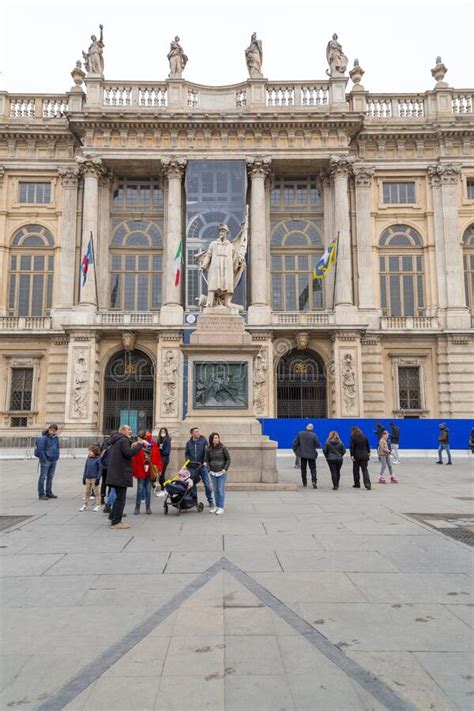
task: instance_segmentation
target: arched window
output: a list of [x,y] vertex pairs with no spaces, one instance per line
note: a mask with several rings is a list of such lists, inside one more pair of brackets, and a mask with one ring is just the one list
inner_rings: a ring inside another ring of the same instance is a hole
[[299,219],[283,221],[275,226],[272,233],[271,244],[272,305],[274,310],[285,311],[309,311],[323,308],[323,296],[321,280],[315,280],[312,275],[313,269],[324,248],[319,231],[314,222]]
[[116,228],[113,234],[111,246],[111,308],[126,311],[146,311],[159,309],[161,305],[162,257],[162,237],[158,225],[151,221],[142,221],[134,220],[121,223]]
[[422,240],[418,232],[409,226],[402,224],[389,226],[382,234],[379,241],[380,251],[379,261],[380,275],[381,304],[383,315],[388,316],[423,316],[425,308],[424,283],[423,245]]
[[43,226],[35,224],[24,226],[14,234],[11,243],[8,294],[8,307],[9,315],[16,316],[48,316],[52,303],[54,260],[54,240],[50,232]]
[[465,231],[463,237],[463,254],[464,272],[465,286],[466,304],[473,314],[474,312],[474,222]]

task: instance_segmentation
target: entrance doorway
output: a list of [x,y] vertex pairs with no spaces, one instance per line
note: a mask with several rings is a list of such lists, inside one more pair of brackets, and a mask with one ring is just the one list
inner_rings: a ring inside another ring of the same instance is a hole
[[123,425],[129,425],[134,435],[145,429],[152,429],[153,423],[154,377],[154,368],[151,360],[144,352],[137,350],[131,351],[120,351],[111,358],[106,368],[104,386],[104,434],[116,431]]
[[319,355],[310,350],[292,350],[280,359],[277,369],[277,417],[282,418],[327,418],[327,380],[323,362]]

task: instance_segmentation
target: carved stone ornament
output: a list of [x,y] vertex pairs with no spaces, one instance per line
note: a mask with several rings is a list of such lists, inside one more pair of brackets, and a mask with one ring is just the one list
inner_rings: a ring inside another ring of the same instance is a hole
[[295,337],[297,350],[306,350],[308,346],[309,342],[309,334],[306,332],[298,332]]
[[74,417],[82,418],[87,416],[87,405],[88,387],[89,371],[86,356],[83,351],[77,351],[75,355],[73,374],[72,413]]
[[254,361],[254,376],[253,380],[254,388],[254,402],[255,412],[256,416],[264,414],[266,403],[265,385],[267,376],[267,366],[265,356],[262,349],[257,355]]
[[262,41],[257,39],[256,33],[253,33],[251,37],[250,44],[245,50],[245,57],[250,79],[263,77],[262,69],[263,59],[263,54]]
[[365,72],[360,65],[358,59],[354,59],[354,65],[353,69],[348,73],[354,85],[359,85],[363,76]]
[[162,391],[162,414],[169,416],[176,416],[177,412],[177,393],[178,371],[178,365],[177,354],[172,350],[166,350],[161,369]]
[[136,334],[133,332],[123,332],[121,336],[122,344],[125,351],[130,351],[134,350],[136,342]]
[[179,36],[175,36],[174,40],[170,44],[170,49],[167,56],[169,63],[170,71],[168,76],[172,79],[182,78],[183,72],[188,61],[188,57],[185,54],[180,44],[180,40]]
[[68,187],[73,188],[77,187],[80,174],[80,169],[76,166],[70,166],[72,167],[60,168],[58,170],[58,174],[61,180],[62,187]]
[[83,83],[86,75],[82,68],[82,64],[80,60],[76,61],[76,65],[71,72],[71,75],[74,81],[75,87],[74,85],[73,90],[81,89]]
[[346,154],[341,155],[330,155],[330,172],[333,177],[340,176],[347,176],[352,172],[353,165],[355,158]]
[[187,161],[182,158],[166,157],[161,159],[161,173],[169,179],[177,179],[181,180],[183,176]]
[[355,373],[353,365],[353,358],[351,354],[347,353],[344,355],[341,374],[342,384],[342,391],[344,403],[347,411],[350,412],[354,410],[356,401],[356,390]]
[[343,52],[341,44],[338,41],[338,36],[335,32],[327,45],[326,56],[329,68],[326,72],[328,76],[332,78],[337,77],[343,77],[347,68],[348,60],[347,56]]
[[267,156],[257,156],[255,157],[251,157],[246,159],[247,166],[249,174],[252,179],[257,178],[262,178],[264,179],[270,175],[271,171],[271,158]]
[[81,175],[87,176],[88,175],[92,175],[98,178],[104,175],[106,169],[103,164],[101,158],[93,156],[86,154],[85,156],[76,156],[76,162],[79,168]]
[[449,85],[444,80],[445,76],[448,70],[439,55],[436,59],[436,63],[435,67],[431,69],[431,73],[433,77],[437,82],[435,88],[440,87],[445,87]]
[[460,166],[452,164],[435,164],[437,165],[428,166],[428,175],[432,186],[444,184],[450,184],[454,185],[458,183],[461,172]]
[[372,166],[367,166],[363,165],[355,166],[354,164],[353,170],[354,180],[356,187],[370,187],[372,183],[372,179],[375,173],[375,168]]
[[103,77],[104,69],[104,65],[103,50],[104,46],[103,37],[103,25],[99,25],[100,31],[100,35],[99,39],[94,35],[91,36],[91,43],[87,52],[82,52],[85,68],[88,74]]

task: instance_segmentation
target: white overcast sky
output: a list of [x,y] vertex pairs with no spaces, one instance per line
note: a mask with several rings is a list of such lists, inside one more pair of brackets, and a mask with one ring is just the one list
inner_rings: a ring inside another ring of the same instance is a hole
[[0,89],[12,92],[65,92],[72,86],[70,71],[90,42],[90,35],[98,32],[99,22],[104,25],[105,78],[113,80],[165,80],[169,70],[166,56],[170,41],[177,33],[189,60],[184,77],[196,83],[222,85],[245,81],[247,74],[243,52],[254,30],[263,42],[264,76],[271,80],[290,79],[326,79],[325,51],[328,40],[336,32],[352,67],[355,56],[365,70],[363,85],[371,92],[422,92],[435,86],[430,70],[439,54],[449,69],[446,80],[457,89],[474,87],[473,1],[410,0],[382,1],[258,0],[192,2],[156,0],[80,0],[46,1],[0,0]]

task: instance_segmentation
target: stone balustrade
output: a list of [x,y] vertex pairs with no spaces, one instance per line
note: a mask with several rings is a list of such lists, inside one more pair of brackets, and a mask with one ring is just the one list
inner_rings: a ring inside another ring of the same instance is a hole
[[125,312],[109,311],[107,312],[101,312],[97,314],[97,324],[104,326],[142,326],[159,325],[159,312]]
[[0,316],[0,330],[4,331],[5,330],[48,330],[52,328],[52,319],[49,317],[40,317],[32,316],[28,317],[6,316]]
[[335,323],[334,313],[301,312],[273,312],[273,325],[314,326],[327,326]]
[[221,110],[232,111],[276,111],[280,110],[311,111],[338,109],[365,113],[368,118],[385,120],[398,119],[411,120],[436,117],[437,113],[459,115],[473,115],[474,91],[446,87],[415,94],[373,94],[359,89],[345,94],[345,102],[333,106],[331,99],[331,80],[315,81],[278,82],[258,80],[257,88],[263,87],[263,93],[256,90],[256,83],[250,80],[240,84],[216,87],[195,84],[181,80],[170,80],[163,82],[116,82],[93,79],[86,82],[87,94],[75,90],[63,95],[10,94],[6,92],[0,92],[0,116],[7,119],[60,118],[68,108],[75,111],[99,108],[107,110],[123,109],[129,111],[137,110],[204,111]]
[[380,320],[380,326],[381,330],[429,330],[438,329],[439,327],[438,319],[432,316],[416,317],[382,317]]

